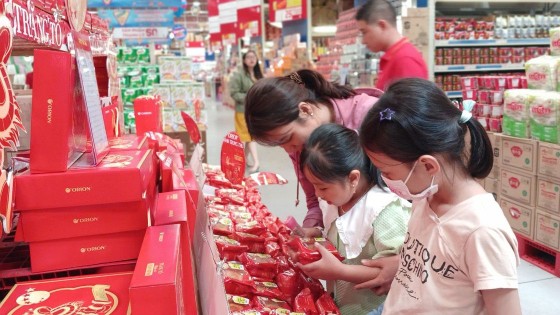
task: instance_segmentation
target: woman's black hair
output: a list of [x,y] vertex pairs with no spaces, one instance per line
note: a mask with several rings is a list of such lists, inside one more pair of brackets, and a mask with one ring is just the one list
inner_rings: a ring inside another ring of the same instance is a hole
[[256,64],[253,68],[253,72],[256,79],[258,80],[263,78],[263,74],[258,60],[258,57],[255,51],[251,50],[248,51],[242,55],[242,62],[245,73],[249,76],[250,76],[250,72],[248,67],[245,63],[245,59],[248,54],[250,53],[254,54],[257,59],[257,63]]
[[[362,145],[366,150],[377,153],[382,153],[397,161],[408,163],[415,161],[424,154],[441,154],[448,162],[461,165],[464,170],[474,178],[485,178],[491,170],[493,163],[493,153],[488,135],[480,123],[475,118],[470,118],[464,123],[459,122],[462,112],[454,106],[442,90],[437,87],[433,82],[416,78],[407,78],[394,82],[367,114],[362,123],[360,130],[360,140]],[[470,133],[470,145],[464,140],[468,129]]]
[[288,76],[283,77],[267,78],[257,81],[249,90],[246,97],[245,116],[249,132],[256,141],[266,144],[266,137],[268,132],[277,128],[291,123],[299,118],[299,103],[304,102],[316,105],[321,103],[333,110],[332,99],[347,99],[356,94],[350,87],[327,81],[320,73],[312,70],[302,69]]
[[300,157],[300,168],[302,172],[305,166],[316,177],[321,181],[330,183],[342,181],[347,178],[352,170],[359,170],[369,184],[373,185],[381,182],[378,178],[377,171],[360,145],[358,134],[353,130],[338,124],[331,123],[320,126],[313,131],[306,143]]

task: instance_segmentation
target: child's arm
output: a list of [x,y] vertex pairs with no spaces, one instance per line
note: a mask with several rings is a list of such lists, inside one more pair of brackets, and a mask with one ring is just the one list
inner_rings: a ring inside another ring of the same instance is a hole
[[519,295],[517,289],[493,289],[491,290],[482,290],[480,291],[482,295],[485,305],[486,314],[491,315],[521,315],[521,309]]
[[368,288],[372,290],[375,294],[379,296],[384,295],[388,293],[392,282],[398,270],[399,264],[399,256],[396,255],[392,256],[368,260],[363,260],[362,263],[365,266],[379,270],[379,275],[372,279],[368,281],[359,284],[354,287],[356,289],[364,289]]
[[305,265],[297,264],[297,266],[309,276],[317,279],[332,280],[341,280],[353,283],[361,283],[375,278],[379,273],[379,268],[373,268],[361,265],[348,265],[341,262],[331,253],[318,243],[314,244],[322,256],[321,260]]

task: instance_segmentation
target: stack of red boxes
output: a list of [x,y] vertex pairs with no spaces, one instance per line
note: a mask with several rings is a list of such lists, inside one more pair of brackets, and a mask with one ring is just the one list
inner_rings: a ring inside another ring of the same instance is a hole
[[461,82],[463,100],[473,100],[478,102],[473,110],[473,114],[480,123],[484,126],[486,130],[494,132],[501,132],[502,128],[503,104],[504,89],[519,88],[527,85],[527,81],[525,77],[519,76],[475,76],[471,77],[462,77]]
[[127,151],[120,148],[110,152],[97,166],[85,169],[71,168],[66,172],[34,174],[27,172],[16,176],[15,209],[20,212],[20,221],[18,225],[23,240],[30,243],[31,269],[36,272],[64,269],[137,259],[145,230],[149,223],[148,211],[153,203],[156,187],[155,168],[153,151],[147,148],[147,144]]

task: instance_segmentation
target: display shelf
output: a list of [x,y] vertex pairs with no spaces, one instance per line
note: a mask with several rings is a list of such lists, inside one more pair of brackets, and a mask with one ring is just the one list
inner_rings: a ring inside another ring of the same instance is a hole
[[482,46],[486,47],[505,46],[515,46],[538,45],[550,45],[550,38],[532,38],[530,39],[499,39],[477,40],[435,40],[435,47],[461,47]]
[[464,72],[487,71],[524,71],[524,63],[515,63],[513,64],[472,64],[462,65],[442,65],[434,66],[434,73],[443,73]]
[[462,91],[446,91],[445,94],[450,98],[457,98],[462,97]]

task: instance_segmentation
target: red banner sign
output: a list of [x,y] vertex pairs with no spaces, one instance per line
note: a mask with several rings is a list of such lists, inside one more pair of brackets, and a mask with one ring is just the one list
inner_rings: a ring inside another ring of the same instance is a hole
[[289,1],[283,0],[269,0],[269,17],[271,22],[275,22],[292,21],[296,20],[305,19],[307,15],[307,8],[306,1],[300,0],[293,0]]
[[262,36],[261,28],[262,30],[261,17],[261,9],[260,5],[242,8],[238,8],[237,12],[238,18],[238,36],[243,37],[247,37]]
[[25,3],[18,1],[13,1],[10,9],[6,10],[8,16],[12,21],[12,26],[16,36],[22,38],[44,45],[54,48],[59,49],[66,44],[66,39],[70,29],[68,23],[62,19],[62,15],[58,15],[54,16],[32,6],[28,8],[27,4],[32,4],[32,2]]

